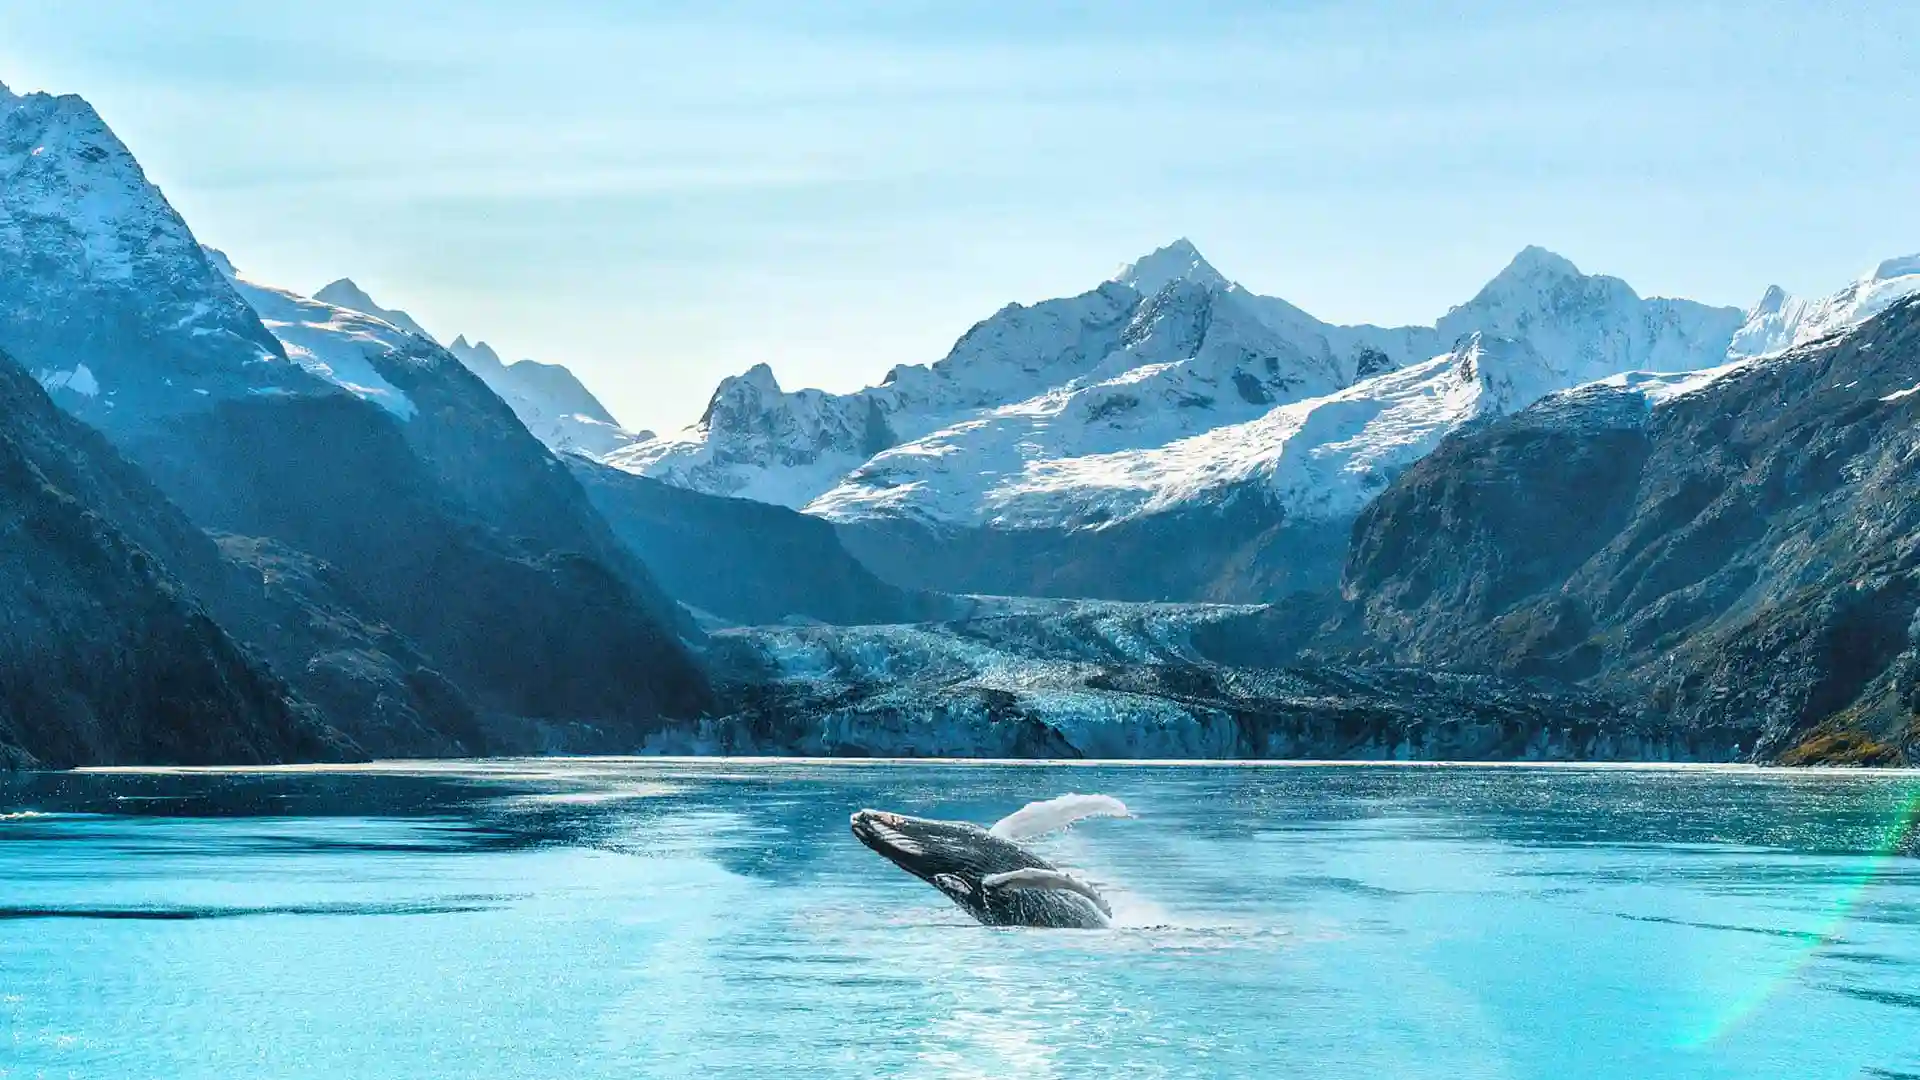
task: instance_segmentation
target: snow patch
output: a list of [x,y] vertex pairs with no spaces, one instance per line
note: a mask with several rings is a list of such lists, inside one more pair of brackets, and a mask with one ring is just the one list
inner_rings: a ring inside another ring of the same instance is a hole
[[253,281],[237,273],[231,278],[235,288],[284,347],[289,358],[307,371],[377,405],[404,421],[418,412],[410,399],[381,375],[371,359],[407,348],[411,334],[383,320]]
[[99,395],[100,387],[94,375],[83,362],[70,371],[42,371],[37,377],[42,386],[50,392],[56,389],[64,389],[90,398]]

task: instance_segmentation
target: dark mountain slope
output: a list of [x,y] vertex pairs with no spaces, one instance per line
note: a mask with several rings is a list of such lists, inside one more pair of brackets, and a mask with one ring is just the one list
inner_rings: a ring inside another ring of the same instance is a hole
[[231,536],[218,544],[157,489],[148,475],[124,459],[99,432],[59,411],[36,386],[19,390],[11,411],[38,434],[36,461],[57,487],[71,494],[160,561],[227,631],[261,655],[336,727],[369,753],[388,755],[479,753],[499,744],[480,738],[473,706],[420,656],[412,643],[366,612],[371,610],[330,567],[262,540]]
[[273,539],[329,564],[364,607],[364,618],[394,626],[487,710],[550,721],[610,725],[608,741],[659,716],[696,714],[707,706],[705,681],[682,645],[639,601],[627,579],[586,553],[523,546],[473,517],[411,453],[398,423],[367,404],[344,396],[256,398],[222,403],[205,413],[174,418],[166,427],[132,440],[133,453],[196,520],[212,529]]
[[649,567],[655,568],[667,591],[684,603],[730,621],[747,624],[772,623],[796,617],[840,624],[896,623],[938,617],[953,605],[945,598],[898,589],[878,579],[844,549],[828,522],[775,505],[703,494],[619,470],[571,455],[567,463],[615,534]]
[[58,410],[35,381],[10,358],[0,353],[0,761],[58,766],[115,763],[252,763],[356,756],[353,744],[321,722],[258,660],[217,626],[155,551],[176,551],[197,573],[219,563],[218,551],[96,433]]
[[1395,660],[1579,680],[1629,693],[1680,729],[1734,725],[1750,731],[1750,753],[1790,761],[1920,762],[1920,392],[1920,303],[1908,302],[1846,334],[1747,366],[1657,405],[1636,389],[1598,387],[1565,395],[1447,444],[1409,471],[1367,509],[1356,526],[1345,586],[1360,628]]
[[1127,519],[1104,527],[1022,529],[936,525],[903,519],[873,519],[836,525],[845,547],[887,582],[906,589],[1002,595],[1146,602],[1262,603],[1303,591],[1333,591],[1338,585],[1348,537],[1347,522],[1293,521],[1250,483],[1246,492],[1213,505],[1195,505]]
[[423,340],[402,351],[368,356],[381,375],[409,396],[418,412],[399,428],[412,451],[439,483],[457,495],[479,520],[525,551],[542,555],[577,553],[598,561],[622,580],[647,616],[682,635],[698,635],[691,621],[660,586],[648,565],[617,537],[569,467],[528,430],[510,407],[477,375],[439,347]]

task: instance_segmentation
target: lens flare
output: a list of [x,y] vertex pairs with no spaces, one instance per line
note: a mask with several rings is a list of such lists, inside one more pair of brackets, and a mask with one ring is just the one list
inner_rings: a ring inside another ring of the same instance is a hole
[[1700,1027],[1683,1035],[1678,1044],[1681,1048],[1708,1047],[1745,1023],[1813,961],[1823,947],[1834,940],[1871,887],[1893,861],[1904,858],[1910,839],[1920,834],[1920,786],[1903,794],[1886,824],[1882,826],[1867,858],[1845,876],[1839,895],[1819,927],[1799,935],[1804,944],[1799,952],[1781,966],[1772,978],[1757,980],[1749,991],[1734,998]]

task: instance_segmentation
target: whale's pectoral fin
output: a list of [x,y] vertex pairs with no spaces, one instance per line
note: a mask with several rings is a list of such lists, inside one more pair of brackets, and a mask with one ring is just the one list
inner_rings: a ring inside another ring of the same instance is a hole
[[982,878],[982,887],[988,889],[1018,889],[1048,891],[1066,891],[1081,895],[1095,904],[1103,914],[1111,916],[1111,911],[1103,896],[1091,885],[1072,875],[1061,871],[1033,868],[1027,868],[988,876]]
[[989,829],[991,835],[1012,841],[1029,839],[1068,828],[1079,821],[1092,817],[1133,817],[1132,813],[1120,800],[1107,795],[1070,793],[1055,798],[1031,803],[993,824]]

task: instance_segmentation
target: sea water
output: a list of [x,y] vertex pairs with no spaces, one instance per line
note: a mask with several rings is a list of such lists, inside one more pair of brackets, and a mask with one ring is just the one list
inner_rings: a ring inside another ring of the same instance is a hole
[[[174,1078],[883,1076],[984,1077],[1890,1078],[1920,1076],[1920,775],[1762,770],[1319,766],[1098,766],[622,760],[526,760],[313,771],[70,774],[0,778],[0,1077]],[[1119,918],[1104,932],[986,928],[852,839],[847,815],[863,806],[988,824],[1032,801],[1068,792],[1114,795],[1136,816],[1090,820],[1036,845],[1107,892]]]

